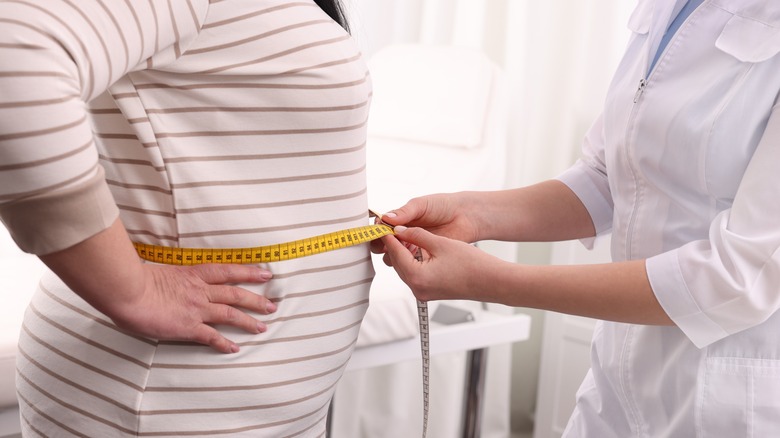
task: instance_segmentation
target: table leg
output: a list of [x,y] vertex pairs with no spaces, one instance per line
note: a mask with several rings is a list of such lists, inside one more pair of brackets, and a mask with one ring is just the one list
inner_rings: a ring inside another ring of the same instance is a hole
[[484,392],[485,370],[487,358],[487,349],[470,350],[467,356],[467,366],[466,385],[464,398],[463,427],[462,438],[478,438],[481,433],[482,410],[484,399]]

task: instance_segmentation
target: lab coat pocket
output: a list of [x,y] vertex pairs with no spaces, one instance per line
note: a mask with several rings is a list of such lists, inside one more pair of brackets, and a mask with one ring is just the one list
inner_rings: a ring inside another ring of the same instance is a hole
[[780,360],[770,360],[729,357],[711,357],[706,359],[703,383],[699,389],[699,413],[697,420],[698,437],[707,438],[719,437],[742,438],[774,437],[779,435],[777,419],[780,418]]
[[764,20],[760,17],[748,17],[740,15],[734,15],[726,24],[716,41],[716,47],[722,51],[733,56],[741,62],[756,63],[766,61],[780,52],[780,23]]

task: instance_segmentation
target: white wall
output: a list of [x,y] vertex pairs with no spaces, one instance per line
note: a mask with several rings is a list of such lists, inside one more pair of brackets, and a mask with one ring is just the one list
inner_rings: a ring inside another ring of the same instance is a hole
[[[578,157],[581,138],[600,110],[608,83],[628,37],[627,20],[636,3],[632,0],[391,0],[344,0],[351,18],[353,32],[367,58],[387,44],[402,43],[454,44],[481,49],[506,71],[510,82],[510,125],[507,134],[509,150],[506,159],[508,188],[529,184],[557,175]],[[514,432],[528,432],[532,426],[536,398],[543,313],[528,309],[517,309],[533,316],[532,340],[515,345],[513,353],[512,420]],[[550,263],[550,244],[518,244],[517,261],[532,264]]]

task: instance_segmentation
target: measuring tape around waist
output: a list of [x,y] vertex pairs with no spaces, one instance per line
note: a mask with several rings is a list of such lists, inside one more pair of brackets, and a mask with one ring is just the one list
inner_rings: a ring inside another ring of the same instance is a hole
[[177,265],[188,265],[212,263],[255,264],[283,261],[317,254],[368,242],[393,233],[392,226],[381,223],[342,230],[295,241],[263,246],[242,248],[188,248],[172,247],[132,242],[138,254],[142,259],[158,263]]
[[[156,263],[185,266],[198,264],[217,263],[251,264],[276,262],[304,257],[369,242],[387,235],[394,234],[393,227],[380,221],[380,223],[346,229],[299,240],[263,246],[242,248],[190,248],[172,247],[134,242],[133,245],[140,258]],[[417,300],[417,306],[422,358],[423,400],[423,426],[422,437],[426,438],[427,432],[429,405],[429,327],[427,302]],[[381,219],[381,215],[369,210],[369,216]],[[422,253],[419,248],[415,256],[418,261],[422,261]]]

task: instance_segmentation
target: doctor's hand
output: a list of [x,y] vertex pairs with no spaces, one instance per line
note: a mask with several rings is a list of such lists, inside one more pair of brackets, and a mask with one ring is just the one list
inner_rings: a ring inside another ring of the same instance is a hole
[[[476,293],[489,283],[493,272],[503,261],[484,252],[473,245],[449,238],[436,235],[421,228],[408,228],[404,226],[396,226],[396,234],[383,237],[386,250],[384,262],[395,269],[401,279],[407,284],[418,299],[424,301],[447,299],[461,299],[480,300]],[[416,260],[415,255],[419,247],[423,260]]]
[[[429,195],[412,199],[402,207],[387,213],[381,218],[383,222],[393,226],[399,225],[424,228],[430,232],[435,234],[469,243],[479,241],[479,225],[470,213],[471,209],[467,208],[469,196],[474,194],[467,192],[460,193]],[[383,241],[376,241],[372,246],[372,252],[380,254],[385,252]]]

